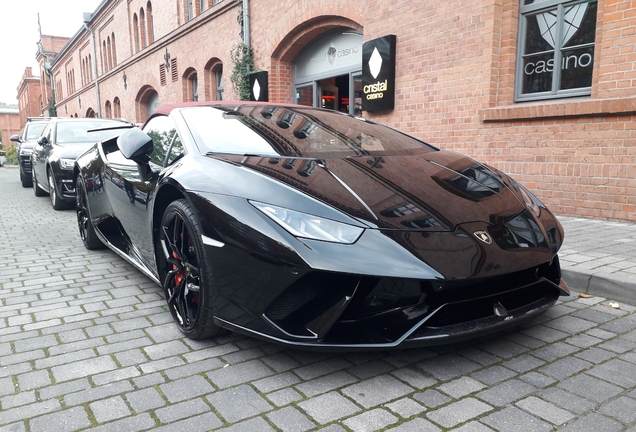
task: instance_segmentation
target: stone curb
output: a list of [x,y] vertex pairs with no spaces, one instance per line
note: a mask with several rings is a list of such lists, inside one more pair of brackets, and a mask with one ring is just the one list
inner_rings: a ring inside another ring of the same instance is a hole
[[570,288],[577,292],[581,292],[607,298],[632,305],[636,305],[636,278],[633,280],[621,280],[604,276],[600,276],[566,269],[562,269],[562,274],[563,278]]

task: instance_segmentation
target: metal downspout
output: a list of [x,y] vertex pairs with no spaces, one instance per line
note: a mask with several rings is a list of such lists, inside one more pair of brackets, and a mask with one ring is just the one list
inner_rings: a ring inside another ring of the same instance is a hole
[[94,81],[96,92],[97,109],[98,117],[102,119],[100,92],[98,80],[97,57],[95,40],[94,33],[92,29],[88,27],[87,22],[89,21],[84,21],[84,28],[91,33],[91,37],[93,56],[93,65]]
[[250,47],[250,28],[249,5],[249,0],[243,0],[243,26],[244,44],[248,47]]

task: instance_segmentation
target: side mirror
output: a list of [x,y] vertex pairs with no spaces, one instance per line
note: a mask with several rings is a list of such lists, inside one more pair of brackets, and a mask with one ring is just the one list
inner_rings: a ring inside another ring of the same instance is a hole
[[46,136],[40,136],[37,141],[37,143],[43,146],[44,146],[50,143],[49,142]]
[[150,159],[150,155],[153,151],[154,148],[152,139],[144,132],[136,127],[123,132],[117,139],[117,144],[125,158],[132,160],[138,164],[143,165],[147,164]]
[[10,141],[15,141],[13,142],[21,143],[21,140],[19,135],[15,134],[10,137]]
[[124,157],[137,163],[140,179],[144,182],[152,178],[153,173],[148,163],[150,159],[150,155],[153,151],[154,147],[152,139],[147,134],[137,127],[124,131],[117,139],[117,144]]

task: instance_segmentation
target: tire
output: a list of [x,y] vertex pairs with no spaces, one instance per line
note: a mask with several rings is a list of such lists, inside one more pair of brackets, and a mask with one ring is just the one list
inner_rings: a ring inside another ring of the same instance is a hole
[[20,173],[20,179],[22,186],[22,187],[27,188],[32,187],[32,181],[31,177],[24,175],[21,171]]
[[36,175],[34,169],[32,172],[32,183],[34,194],[37,197],[41,197],[46,195],[46,192],[38,186]]
[[164,213],[161,223],[160,234],[156,250],[159,267],[159,275],[169,309],[179,330],[190,339],[203,339],[215,336],[221,332],[221,328],[213,323],[213,298],[209,283],[212,279],[211,265],[201,238],[202,228],[195,211],[185,200],[177,200],[170,204]]
[[100,240],[95,231],[95,229],[90,217],[88,206],[88,200],[86,191],[82,177],[78,176],[76,183],[76,210],[79,233],[85,248],[89,250],[96,250],[105,248],[104,243]]
[[57,192],[54,177],[51,169],[49,168],[47,171],[47,175],[49,186],[49,194],[52,206],[56,210],[62,210],[67,208],[67,203],[62,200]]

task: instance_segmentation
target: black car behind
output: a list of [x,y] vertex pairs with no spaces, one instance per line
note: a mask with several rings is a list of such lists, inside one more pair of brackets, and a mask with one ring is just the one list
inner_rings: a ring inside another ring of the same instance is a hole
[[73,206],[75,202],[75,192],[73,180],[73,166],[76,158],[97,142],[118,134],[117,128],[127,128],[133,125],[122,120],[74,118],[52,118],[34,147],[31,157],[32,169],[32,185],[36,196],[43,196],[49,194],[53,208],[59,210]]

